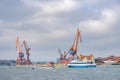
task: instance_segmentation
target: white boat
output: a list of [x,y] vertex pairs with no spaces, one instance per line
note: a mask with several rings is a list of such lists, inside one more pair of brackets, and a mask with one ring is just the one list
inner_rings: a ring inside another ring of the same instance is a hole
[[108,61],[103,61],[105,65],[106,64],[112,64],[116,63],[116,61],[106,60]]
[[67,65],[69,66],[67,67],[74,68],[83,68],[96,67],[96,63],[93,61],[86,61],[78,59],[77,59],[70,61]]

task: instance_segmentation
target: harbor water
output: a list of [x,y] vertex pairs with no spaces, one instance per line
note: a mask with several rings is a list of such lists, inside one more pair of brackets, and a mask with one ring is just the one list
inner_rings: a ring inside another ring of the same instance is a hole
[[47,67],[45,68],[34,66],[0,66],[0,80],[120,80],[120,65],[102,65],[98,66],[94,68],[68,68],[67,66],[55,68],[51,68]]

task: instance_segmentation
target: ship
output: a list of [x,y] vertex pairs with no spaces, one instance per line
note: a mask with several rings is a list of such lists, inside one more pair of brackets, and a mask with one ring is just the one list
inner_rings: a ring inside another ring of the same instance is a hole
[[91,54],[87,56],[81,54],[76,57],[78,58],[71,61],[67,64],[69,66],[67,67],[74,68],[83,68],[96,67],[95,59],[94,58],[92,54]]
[[90,62],[78,59],[76,59],[71,61],[66,65],[70,68],[87,68],[96,67],[96,63],[93,61],[88,61]]

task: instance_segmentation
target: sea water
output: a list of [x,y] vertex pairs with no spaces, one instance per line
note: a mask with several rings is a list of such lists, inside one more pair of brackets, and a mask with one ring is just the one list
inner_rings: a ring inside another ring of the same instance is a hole
[[34,66],[0,66],[0,80],[120,80],[120,65],[103,65],[105,66],[100,65],[102,66],[98,66],[94,68],[68,68],[66,65],[66,67],[50,68],[45,68]]

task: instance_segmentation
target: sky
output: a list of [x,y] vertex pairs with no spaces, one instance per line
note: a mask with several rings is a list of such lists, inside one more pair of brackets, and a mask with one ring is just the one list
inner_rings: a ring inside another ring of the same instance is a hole
[[[111,55],[120,56],[120,35],[119,37],[120,31],[120,9],[120,0],[0,0],[0,60],[4,59],[11,60],[16,60],[18,56],[18,52],[16,48],[16,39],[18,35],[21,44],[24,39],[27,43],[30,48],[31,48],[30,53],[30,59],[33,61],[55,61],[59,56],[58,49],[61,49],[62,52],[67,51],[72,45],[74,41],[75,35],[77,28],[79,28],[81,32],[82,38],[82,44],[78,43],[78,49],[77,54],[79,54],[88,55],[93,54],[94,57],[105,57]],[[26,53],[25,52],[24,48],[22,48],[24,53]]]

